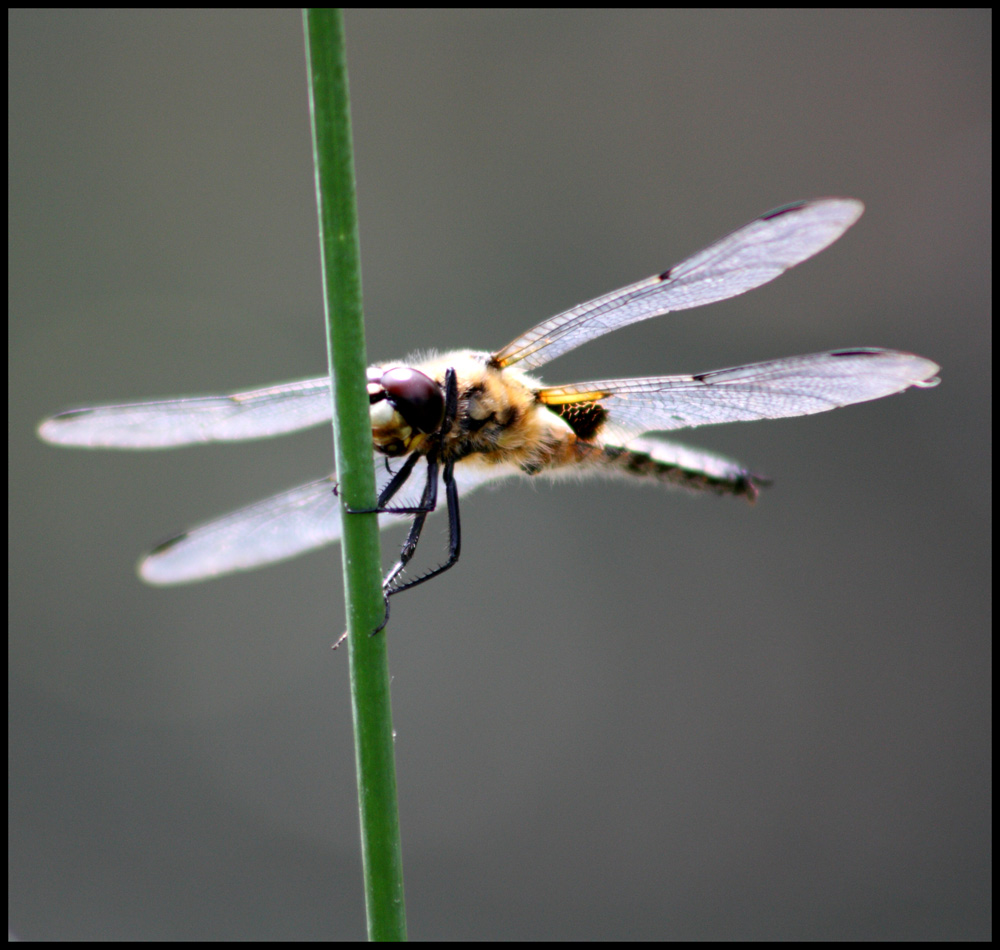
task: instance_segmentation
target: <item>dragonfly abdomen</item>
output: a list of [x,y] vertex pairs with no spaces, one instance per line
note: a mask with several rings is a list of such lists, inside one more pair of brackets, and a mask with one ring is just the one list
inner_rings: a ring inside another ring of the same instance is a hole
[[601,447],[600,465],[612,467],[624,475],[650,479],[673,486],[693,491],[705,491],[721,495],[744,497],[751,503],[755,502],[760,488],[769,484],[767,480],[750,472],[730,459],[711,453],[691,449],[677,443],[651,438],[634,439],[626,446],[605,445]]

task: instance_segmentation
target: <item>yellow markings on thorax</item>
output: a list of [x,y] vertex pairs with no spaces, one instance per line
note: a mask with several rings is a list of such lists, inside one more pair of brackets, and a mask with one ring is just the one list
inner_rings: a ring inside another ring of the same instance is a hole
[[539,392],[539,400],[548,405],[555,406],[582,403],[594,403],[606,398],[612,394],[606,391],[597,390],[585,392],[555,388],[547,388]]

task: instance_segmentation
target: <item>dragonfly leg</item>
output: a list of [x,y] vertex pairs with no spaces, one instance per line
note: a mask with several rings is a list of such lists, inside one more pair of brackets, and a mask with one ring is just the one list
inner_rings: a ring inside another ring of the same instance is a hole
[[[445,572],[455,565],[459,559],[461,547],[461,532],[457,485],[453,475],[454,461],[450,460],[444,464],[443,477],[446,493],[446,499],[449,521],[449,550],[447,562],[418,577],[395,586],[388,586],[398,577],[415,550],[415,538],[412,548],[408,551],[405,543],[399,564],[389,573],[383,587],[387,598],[418,585]],[[417,539],[422,528],[422,517],[418,516],[414,523]],[[415,532],[411,528],[411,536]],[[419,529],[416,522],[420,522]],[[407,543],[411,540],[408,536]]]
[[[368,635],[372,636],[375,635],[385,628],[389,620],[389,605],[388,596],[383,593],[384,607],[384,613],[383,618],[379,625]],[[348,636],[348,632],[345,628],[345,630],[330,648],[336,650],[345,641]]]
[[436,508],[437,481],[438,466],[435,449],[428,458],[428,473],[421,504],[415,511],[416,515],[401,549],[398,561],[386,576],[382,584],[383,590],[387,592],[392,589],[392,585],[414,555],[428,514]]
[[[402,486],[408,479],[413,469],[422,456],[419,452],[412,452],[403,465],[382,490],[377,500],[374,508],[353,509],[345,505],[344,510],[350,514],[409,513],[417,513],[424,508],[398,508],[388,506],[388,502],[393,498]],[[436,491],[432,501],[436,505]]]

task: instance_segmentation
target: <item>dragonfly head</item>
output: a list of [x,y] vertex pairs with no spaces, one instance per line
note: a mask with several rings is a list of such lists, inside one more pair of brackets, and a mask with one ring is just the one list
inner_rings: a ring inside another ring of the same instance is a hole
[[376,448],[385,455],[399,456],[413,451],[440,429],[444,416],[445,402],[442,388],[434,379],[411,367],[395,365],[387,367],[374,366],[368,369],[367,386],[370,403],[370,415]]

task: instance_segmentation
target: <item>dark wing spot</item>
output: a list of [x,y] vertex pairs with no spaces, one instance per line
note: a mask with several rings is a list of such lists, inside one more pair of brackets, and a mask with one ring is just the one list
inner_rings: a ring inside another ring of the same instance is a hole
[[155,545],[147,556],[150,557],[160,554],[174,547],[180,542],[188,538],[189,532],[182,532]]
[[597,402],[580,402],[555,405],[549,405],[549,409],[557,414],[568,424],[579,439],[586,441],[592,440],[600,431],[607,419],[608,414],[606,409]]
[[836,358],[837,357],[880,356],[880,351],[872,348],[848,349],[829,352],[829,356]]
[[806,206],[807,202],[803,201],[797,201],[785,205],[775,209],[761,216],[759,220],[765,221],[774,219],[790,212],[799,210]]

